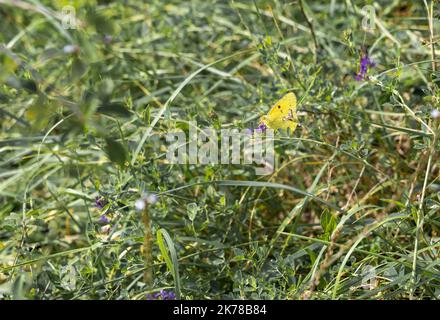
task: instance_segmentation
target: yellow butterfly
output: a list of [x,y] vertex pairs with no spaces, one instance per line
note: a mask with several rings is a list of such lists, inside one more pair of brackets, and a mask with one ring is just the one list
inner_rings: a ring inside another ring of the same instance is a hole
[[262,116],[260,120],[260,124],[258,128],[268,127],[275,130],[279,129],[284,130],[290,129],[290,133],[293,133],[296,128],[298,124],[298,120],[296,112],[297,99],[294,93],[287,93],[274,105],[266,115]]

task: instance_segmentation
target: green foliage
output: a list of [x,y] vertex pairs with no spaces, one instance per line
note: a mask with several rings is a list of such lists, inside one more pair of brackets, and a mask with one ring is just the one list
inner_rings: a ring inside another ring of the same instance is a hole
[[[0,299],[146,299],[148,293],[166,289],[183,299],[440,299],[439,239],[440,227],[439,137],[440,121],[433,111],[440,108],[438,46],[439,22],[428,23],[431,1],[379,1],[370,1],[376,11],[377,23],[372,31],[362,28],[364,1],[300,1],[255,1],[96,1],[40,1],[30,1],[24,7],[11,0],[0,3],[0,259]],[[272,175],[256,176],[253,165],[172,165],[165,162],[167,144],[163,135],[179,128],[188,133],[190,121],[197,121],[198,128],[256,128],[261,115],[288,90],[296,93],[301,126],[291,135],[275,135],[276,168]],[[148,201],[153,231],[153,289],[143,283],[143,224],[135,203],[147,194],[156,196],[158,201]],[[78,25],[64,29],[61,12],[66,4],[74,7]],[[360,82],[355,80],[365,52],[375,63]],[[440,8],[436,2],[432,16],[438,17]]]

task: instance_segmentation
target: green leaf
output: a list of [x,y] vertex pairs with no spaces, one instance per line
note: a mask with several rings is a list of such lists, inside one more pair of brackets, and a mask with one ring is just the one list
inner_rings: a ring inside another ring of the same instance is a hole
[[37,87],[37,83],[34,81],[30,79],[24,79],[16,77],[12,75],[6,79],[5,82],[7,85],[18,90],[24,89],[31,93],[36,93],[38,88]]
[[119,165],[123,166],[125,162],[127,159],[127,152],[123,145],[120,143],[111,138],[106,138],[106,151],[108,156],[111,161]]
[[82,60],[78,58],[74,58],[71,69],[71,75],[72,81],[76,81],[83,77],[87,72],[88,68],[87,64],[85,64]]
[[97,109],[97,112],[105,114],[117,116],[126,118],[131,116],[131,114],[129,110],[125,108],[124,104],[119,102],[111,102],[101,106]]
[[191,222],[193,222],[197,214],[198,210],[197,204],[195,203],[189,203],[187,206],[187,212],[188,218],[189,218]]
[[7,55],[2,53],[0,53],[0,82],[1,82],[5,81],[8,77],[12,75],[17,68],[18,66],[14,59]]
[[[175,294],[177,299],[180,299],[181,284],[180,283],[179,268],[178,259],[174,244],[171,238],[168,233],[165,229],[159,229],[157,232],[157,239],[158,243],[161,253],[165,260],[168,269],[173,275],[174,280],[175,284]],[[168,254],[168,250],[169,250],[170,254]],[[169,248],[167,250],[166,246]],[[165,241],[166,245],[165,247]]]
[[109,35],[118,33],[120,29],[120,27],[114,23],[114,20],[101,13],[96,11],[95,8],[89,8],[87,14],[87,18],[86,16],[87,22],[91,25],[93,25],[97,32],[102,34]]
[[324,238],[328,239],[336,227],[336,220],[332,213],[327,210],[325,210],[322,214],[320,218],[320,222],[322,227],[324,231]]
[[30,105],[25,114],[26,119],[31,123],[33,128],[37,130],[40,130],[46,126],[50,120],[54,110],[56,109],[56,102],[47,100],[44,95],[39,95],[38,99],[37,99]]
[[112,79],[108,78],[106,78],[99,82],[97,86],[98,95],[102,98],[106,98],[110,96],[112,93],[114,89],[114,83]]
[[23,274],[19,274],[13,283],[12,288],[12,295],[15,300],[22,300],[26,299],[25,296],[25,286],[26,282],[25,275]]
[[38,89],[37,84],[34,80],[28,79],[21,79],[20,82],[21,87],[26,90],[32,93],[36,93]]

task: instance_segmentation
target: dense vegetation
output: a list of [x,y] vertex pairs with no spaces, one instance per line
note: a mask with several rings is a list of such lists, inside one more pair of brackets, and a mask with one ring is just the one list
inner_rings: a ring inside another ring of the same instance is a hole
[[[440,297],[439,235],[440,229],[439,100],[438,42],[440,4],[433,1],[276,0],[184,1],[98,1],[0,0],[0,299],[436,299]],[[300,125],[292,135],[281,132],[275,134],[276,169],[269,175],[256,175],[254,165],[167,164],[164,134],[180,129],[187,133],[190,121],[197,121],[198,128],[257,128],[260,118],[285,92],[296,92]],[[75,19],[65,19],[73,11]]]

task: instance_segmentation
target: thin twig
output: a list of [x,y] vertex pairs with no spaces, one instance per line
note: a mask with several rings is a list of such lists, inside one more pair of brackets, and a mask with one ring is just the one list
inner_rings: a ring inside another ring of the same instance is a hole
[[302,0],[299,0],[299,3],[301,11],[308,25],[311,32],[312,37],[314,42],[315,50],[315,59],[317,59],[317,53],[319,48],[314,29],[313,25],[307,16],[304,9]]
[[146,203],[142,215],[142,219],[144,226],[144,238],[143,251],[145,262],[144,281],[150,288],[152,284],[153,275],[152,268],[153,263],[152,262],[152,238],[151,223],[147,205]]
[[426,0],[424,0],[424,3],[427,11],[430,34],[430,42],[432,61],[432,71],[436,73],[436,61],[435,63],[436,55],[435,57],[434,36],[433,17],[433,1],[431,0],[431,5],[429,8]]

